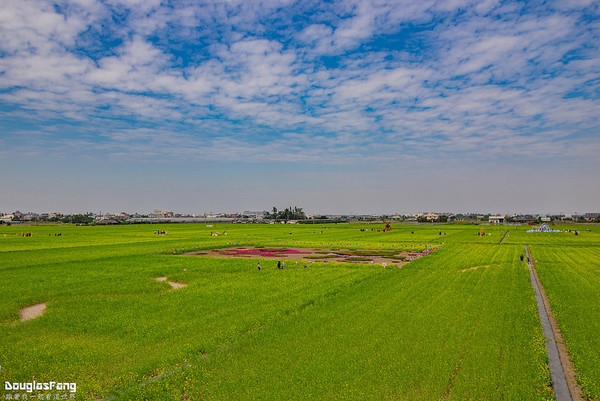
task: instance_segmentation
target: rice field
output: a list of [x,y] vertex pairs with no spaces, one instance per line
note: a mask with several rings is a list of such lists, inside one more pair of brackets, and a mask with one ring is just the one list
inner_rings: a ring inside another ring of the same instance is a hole
[[[565,337],[583,358],[581,376],[592,399],[597,399],[598,370],[589,347],[600,348],[591,335],[568,318],[574,311],[558,303],[576,304],[594,319],[599,303],[580,303],[594,291],[598,253],[592,250],[587,264],[579,264],[581,253],[551,246],[555,237],[529,236],[523,227],[485,226],[486,236],[478,236],[480,226],[455,224],[439,225],[395,225],[392,232],[378,232],[369,225],[216,225],[178,224],[98,227],[38,226],[0,228],[0,382],[63,381],[77,383],[76,399],[156,400],[237,399],[553,399],[542,332],[526,265],[518,260],[528,239],[535,258],[546,259],[570,258],[571,273],[590,283],[589,289],[574,284],[567,297],[560,289],[561,275],[554,279],[540,259],[539,272],[561,325],[565,322]],[[193,257],[183,253],[238,246],[347,249],[382,251],[408,250],[426,254],[394,270],[370,263],[314,262],[307,269],[288,261],[285,270],[277,270],[275,260]],[[19,309],[45,302],[45,314],[32,320],[19,321]],[[598,228],[575,237],[573,246],[598,246]],[[167,281],[187,284],[186,288],[172,289]],[[20,231],[32,231],[33,237],[20,237]],[[17,392],[4,390],[0,397]]]
[[600,330],[600,246],[586,246],[568,247],[557,245],[551,246],[532,246],[532,257],[537,260],[536,265],[538,273],[543,284],[577,372],[577,378],[587,399],[596,400],[600,399],[600,342],[597,337]]

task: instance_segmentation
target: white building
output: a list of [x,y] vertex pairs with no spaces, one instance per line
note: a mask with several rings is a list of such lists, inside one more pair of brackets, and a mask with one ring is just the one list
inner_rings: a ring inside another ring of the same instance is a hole
[[489,218],[489,222],[495,224],[503,224],[505,220],[505,216],[503,215],[490,215]]
[[151,212],[150,217],[157,218],[170,218],[174,216],[174,213],[171,211],[156,209],[154,209],[152,213]]
[[264,217],[267,213],[266,211],[244,211],[242,214],[247,217],[253,219],[263,219]]
[[427,221],[437,221],[439,219],[439,215],[436,213],[429,212],[431,213],[427,213],[426,216]]

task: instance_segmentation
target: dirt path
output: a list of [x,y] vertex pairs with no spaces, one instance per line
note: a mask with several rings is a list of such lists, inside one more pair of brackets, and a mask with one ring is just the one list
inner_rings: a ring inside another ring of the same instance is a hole
[[503,236],[499,244],[502,245],[507,236],[508,236],[509,230],[507,230]]
[[575,371],[573,366],[561,333],[553,314],[546,294],[544,290],[530,255],[529,250],[527,245],[525,245],[526,255],[532,283],[535,293],[538,307],[538,311],[545,339],[553,388],[557,401],[583,401],[582,392],[575,379]]

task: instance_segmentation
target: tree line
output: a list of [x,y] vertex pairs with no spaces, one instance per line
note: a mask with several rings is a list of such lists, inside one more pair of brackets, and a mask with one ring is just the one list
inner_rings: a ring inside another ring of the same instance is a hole
[[305,220],[306,216],[302,209],[295,206],[293,207],[286,208],[283,210],[278,211],[276,207],[273,207],[271,213],[267,213],[264,218],[266,219],[283,220]]

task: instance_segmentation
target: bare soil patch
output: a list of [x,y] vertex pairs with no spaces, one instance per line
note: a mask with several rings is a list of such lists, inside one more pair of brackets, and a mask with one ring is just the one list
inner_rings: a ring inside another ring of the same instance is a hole
[[169,281],[168,284],[171,285],[172,289],[176,289],[186,287],[189,285],[185,283],[182,283]]
[[244,247],[225,248],[186,253],[184,255],[198,256],[203,257],[223,257],[246,258],[290,260],[310,262],[329,262],[352,263],[362,263],[384,265],[391,267],[395,266],[399,267],[411,260],[421,257],[424,254],[413,251],[393,251],[350,249],[303,248],[293,248],[277,247],[259,248],[251,246]]
[[33,305],[24,308],[20,310],[20,321],[24,321],[36,318],[40,316],[45,312],[46,308],[46,304],[44,303],[41,303]]
[[[168,281],[168,283],[172,288],[173,289],[177,289],[181,288],[186,287],[189,285],[185,283],[174,282],[172,281]],[[158,281],[162,282],[167,281],[167,278],[163,276],[161,277],[156,277],[155,280]]]

